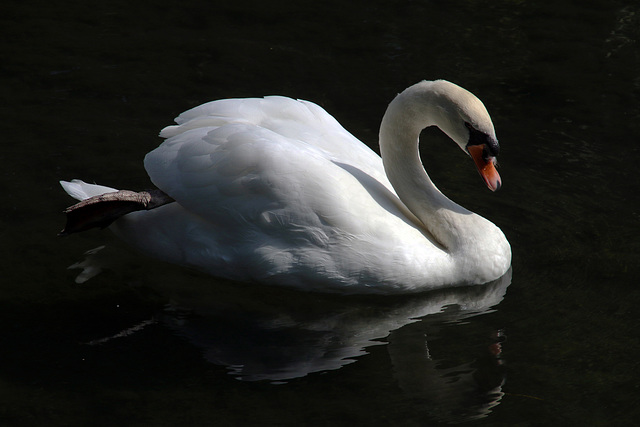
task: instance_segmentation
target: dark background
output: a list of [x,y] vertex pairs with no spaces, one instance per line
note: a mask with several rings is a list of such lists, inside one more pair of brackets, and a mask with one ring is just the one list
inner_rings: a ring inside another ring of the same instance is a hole
[[[483,341],[496,328],[507,331],[502,355],[508,373],[500,404],[479,425],[629,425],[638,418],[639,330],[639,181],[636,175],[640,140],[640,6],[634,1],[558,1],[545,3],[511,0],[486,2],[457,0],[453,1],[318,2],[116,1],[15,2],[4,6],[0,19],[0,103],[3,142],[0,157],[3,201],[0,216],[2,279],[0,294],[0,425],[334,425],[338,424],[419,425],[437,422],[427,398],[408,394],[395,378],[390,344],[370,347],[368,353],[340,370],[312,374],[280,384],[238,381],[222,366],[207,362],[199,348],[161,321],[123,338],[92,346],[85,344],[139,324],[163,311],[173,292],[189,282],[192,293],[204,288],[239,304],[258,295],[266,306],[275,307],[285,298],[312,311],[342,303],[283,290],[249,290],[135,254],[108,232],[93,232],[64,239],[55,237],[65,221],[61,210],[72,202],[56,182],[76,178],[118,188],[141,189],[150,185],[141,161],[160,141],[156,133],[183,110],[213,99],[278,94],[315,101],[336,117],[347,129],[376,150],[379,120],[392,96],[421,79],[444,78],[464,86],[482,99],[492,116],[501,145],[502,190],[490,195],[465,156],[437,132],[425,132],[434,139],[422,151],[424,163],[438,186],[454,200],[492,220],[505,232],[513,248],[513,279],[502,302],[492,312],[457,323],[424,319],[402,344],[392,347],[400,352],[436,327],[429,350],[439,350],[444,364],[475,359],[466,344]],[[83,285],[73,282],[78,271],[66,268],[83,259],[83,253],[102,244],[114,252],[108,269]]]

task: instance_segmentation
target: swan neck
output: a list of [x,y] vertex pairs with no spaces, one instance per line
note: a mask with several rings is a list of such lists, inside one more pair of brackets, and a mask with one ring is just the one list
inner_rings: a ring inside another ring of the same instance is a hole
[[437,98],[427,90],[414,90],[414,85],[398,95],[390,104],[382,120],[379,138],[380,149],[386,174],[400,199],[425,227],[447,250],[451,251],[460,246],[459,229],[460,214],[469,214],[470,212],[451,201],[436,187],[423,167],[419,151],[419,139],[421,131],[427,127],[439,125]]

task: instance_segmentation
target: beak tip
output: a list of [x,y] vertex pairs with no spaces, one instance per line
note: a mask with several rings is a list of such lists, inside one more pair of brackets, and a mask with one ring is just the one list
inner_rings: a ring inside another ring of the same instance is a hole
[[500,178],[494,183],[489,185],[490,190],[494,192],[499,191],[502,185]]

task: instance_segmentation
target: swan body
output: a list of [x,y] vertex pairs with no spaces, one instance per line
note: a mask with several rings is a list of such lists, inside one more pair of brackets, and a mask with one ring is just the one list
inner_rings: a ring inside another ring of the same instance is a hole
[[[419,160],[418,141],[420,130],[435,124],[472,156],[487,185],[494,191],[501,183],[494,166],[498,148],[491,119],[481,102],[472,93],[443,80],[420,82],[404,91],[391,102],[382,121],[379,140],[382,158],[344,129],[332,116],[314,103],[277,96],[255,99],[229,99],[210,102],[184,112],[159,134],[167,140],[145,157],[144,164],[153,184],[176,201],[153,209],[126,214],[109,226],[115,233],[135,247],[162,260],[198,268],[211,274],[232,279],[279,284],[315,291],[350,293],[401,293],[488,282],[504,275],[511,263],[511,249],[504,235],[496,225],[450,201],[433,185]],[[81,200],[117,190],[75,180],[61,183],[69,195]]]

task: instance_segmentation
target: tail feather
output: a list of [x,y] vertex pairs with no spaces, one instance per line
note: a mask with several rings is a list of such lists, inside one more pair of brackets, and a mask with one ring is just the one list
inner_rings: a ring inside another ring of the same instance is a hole
[[117,189],[112,188],[95,184],[89,184],[77,179],[75,179],[69,182],[65,181],[59,181],[64,190],[72,197],[81,201],[95,196],[118,191]]

